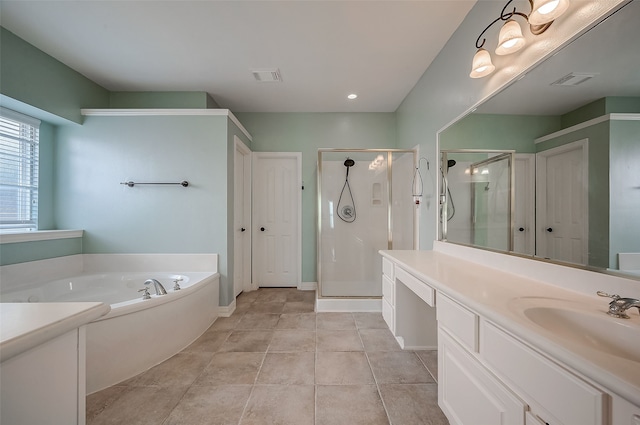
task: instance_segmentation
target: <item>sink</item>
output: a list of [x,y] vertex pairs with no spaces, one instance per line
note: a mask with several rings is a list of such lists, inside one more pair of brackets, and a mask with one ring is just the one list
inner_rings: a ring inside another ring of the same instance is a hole
[[615,356],[640,363],[640,321],[634,313],[634,319],[617,319],[608,315],[603,311],[576,308],[576,304],[569,301],[565,305],[560,301],[547,301],[536,305],[532,302],[521,311],[528,320],[568,342]]

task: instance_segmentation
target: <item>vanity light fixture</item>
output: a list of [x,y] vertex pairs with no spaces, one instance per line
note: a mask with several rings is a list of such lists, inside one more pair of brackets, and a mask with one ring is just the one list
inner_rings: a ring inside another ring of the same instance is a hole
[[495,68],[491,61],[490,53],[484,47],[486,40],[483,36],[489,28],[499,21],[504,22],[499,34],[498,44],[495,53],[499,55],[507,55],[519,51],[526,43],[520,24],[514,18],[518,16],[524,18],[529,25],[530,32],[534,35],[543,34],[553,22],[568,9],[569,0],[529,0],[531,11],[528,15],[519,11],[514,6],[512,11],[506,11],[513,0],[509,0],[503,8],[499,17],[494,20],[481,32],[476,41],[477,52],[474,56],[472,64],[471,78],[480,78],[491,74]]

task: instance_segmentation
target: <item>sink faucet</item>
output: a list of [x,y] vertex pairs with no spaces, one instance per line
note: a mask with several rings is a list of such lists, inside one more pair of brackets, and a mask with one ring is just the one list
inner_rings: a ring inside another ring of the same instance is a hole
[[640,313],[640,300],[632,298],[623,298],[616,294],[612,295],[606,293],[598,290],[597,295],[604,297],[608,297],[613,300],[609,303],[609,311],[606,313],[617,318],[623,318],[628,319],[630,318],[626,313],[627,310],[634,307],[638,308]]
[[149,285],[153,284],[156,292],[156,295],[166,295],[167,293],[165,289],[161,283],[158,280],[154,279],[149,279],[144,282],[144,285]]

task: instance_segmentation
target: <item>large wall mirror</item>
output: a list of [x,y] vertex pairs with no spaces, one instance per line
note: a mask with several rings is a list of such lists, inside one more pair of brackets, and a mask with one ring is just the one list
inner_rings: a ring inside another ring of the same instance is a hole
[[[441,167],[443,180],[467,179],[472,188],[456,192],[455,184],[447,186],[439,198],[446,203],[440,218],[441,240],[508,252],[600,270],[609,270],[640,278],[640,44],[640,1],[632,1],[563,48],[510,86],[440,133]],[[485,159],[472,158],[466,151],[486,150],[488,158],[500,155],[500,151],[514,151],[513,173],[506,173],[504,167],[478,167]],[[496,228],[505,249],[492,245],[492,228]],[[500,204],[513,202],[512,213],[507,220]],[[504,177],[513,175],[511,185],[504,183]],[[456,217],[451,218],[452,202]]]

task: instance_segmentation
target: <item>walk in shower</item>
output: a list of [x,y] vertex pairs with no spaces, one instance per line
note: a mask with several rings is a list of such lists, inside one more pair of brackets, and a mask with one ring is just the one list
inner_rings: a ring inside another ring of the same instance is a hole
[[505,251],[513,251],[513,224],[514,210],[513,193],[514,171],[514,151],[461,149],[459,150],[442,150],[440,169],[442,180],[440,195],[441,212],[440,217],[441,240]]
[[369,298],[382,296],[381,274],[381,258],[377,251],[387,249],[416,249],[416,237],[417,206],[413,200],[414,176],[416,169],[416,152],[410,150],[354,149],[319,149],[318,154],[318,257],[317,272],[319,297],[354,297]]

